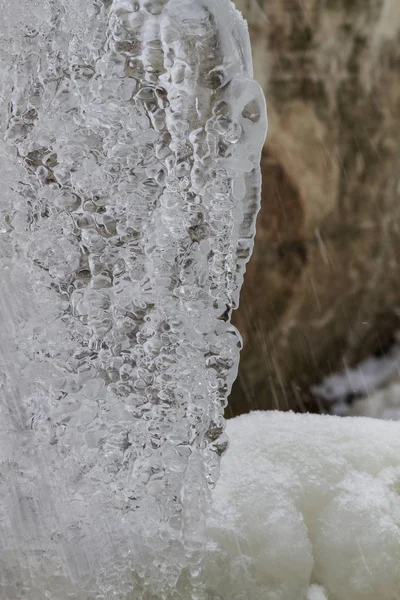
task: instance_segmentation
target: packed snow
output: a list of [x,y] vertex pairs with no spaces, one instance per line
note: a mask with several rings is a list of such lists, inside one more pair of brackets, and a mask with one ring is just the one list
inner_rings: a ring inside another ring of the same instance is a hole
[[207,582],[212,597],[224,600],[394,600],[400,597],[400,429],[399,423],[362,418],[343,418],[334,416],[272,412],[254,412],[230,421],[226,424],[231,446],[222,461],[221,478],[213,494],[213,511],[209,523],[209,542],[206,568]]

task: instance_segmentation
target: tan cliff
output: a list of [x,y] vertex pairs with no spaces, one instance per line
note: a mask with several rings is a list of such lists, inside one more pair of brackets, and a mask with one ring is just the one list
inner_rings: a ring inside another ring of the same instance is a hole
[[254,254],[248,268],[239,309],[233,318],[244,338],[239,375],[231,396],[227,415],[268,408],[315,410],[318,403],[309,390],[326,375],[346,365],[353,366],[370,353],[384,352],[400,324],[400,2],[396,0],[237,0],[236,4],[248,20],[252,40],[256,77],[264,88],[268,104],[270,129],[262,160],[263,182],[263,205],[259,216]]

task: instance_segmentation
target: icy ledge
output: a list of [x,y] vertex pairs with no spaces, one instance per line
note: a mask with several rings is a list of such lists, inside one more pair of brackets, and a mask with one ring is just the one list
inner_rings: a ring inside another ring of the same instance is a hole
[[206,578],[212,598],[240,600],[394,600],[400,597],[400,425],[394,422],[382,422],[365,418],[352,418],[272,412],[256,412],[227,422],[230,447],[222,461],[221,478],[214,492],[214,511],[209,523],[209,544],[206,569]]

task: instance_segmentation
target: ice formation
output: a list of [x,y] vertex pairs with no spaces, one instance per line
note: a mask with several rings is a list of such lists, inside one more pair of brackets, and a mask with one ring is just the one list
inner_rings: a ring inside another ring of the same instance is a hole
[[209,541],[205,574],[211,597],[228,600],[394,600],[400,596],[400,423],[370,419],[272,412],[255,412],[227,422],[227,431],[230,441],[229,450],[222,460],[220,481],[213,492],[213,512],[209,524]]
[[2,184],[0,200],[0,307],[2,327],[0,333],[0,541],[0,597],[4,600],[79,600],[165,597],[185,587],[184,598],[202,599],[201,557],[205,542],[205,506],[209,489],[218,477],[219,458],[225,448],[223,409],[237,367],[240,338],[228,319],[237,302],[244,269],[251,252],[260,193],[259,159],[266,128],[264,98],[253,78],[247,26],[228,0],[0,0],[2,18],[0,50],[0,126],[6,141],[0,145]]

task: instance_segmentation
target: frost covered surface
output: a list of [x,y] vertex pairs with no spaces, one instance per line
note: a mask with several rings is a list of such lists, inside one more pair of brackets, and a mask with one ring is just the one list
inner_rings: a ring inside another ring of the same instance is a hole
[[259,159],[266,128],[264,100],[253,78],[247,27],[228,0],[90,0],[1,2],[2,36],[0,47],[0,127],[7,140],[0,145],[2,184],[0,200],[1,343],[0,366],[0,534],[2,542],[0,569],[0,597],[9,600],[124,598],[133,592],[136,600],[151,592],[163,598],[185,571],[191,598],[202,598],[201,557],[205,539],[205,507],[209,488],[218,478],[219,457],[225,448],[223,413],[229,388],[236,374],[240,339],[229,321],[231,309],[237,305],[245,264],[251,253],[260,193]]
[[400,595],[400,427],[398,423],[368,419],[272,412],[255,412],[227,422],[227,432],[231,441],[229,450],[222,460],[220,479],[213,493],[214,512],[209,525],[210,538],[206,578],[209,587],[220,599],[284,600],[396,600]]

